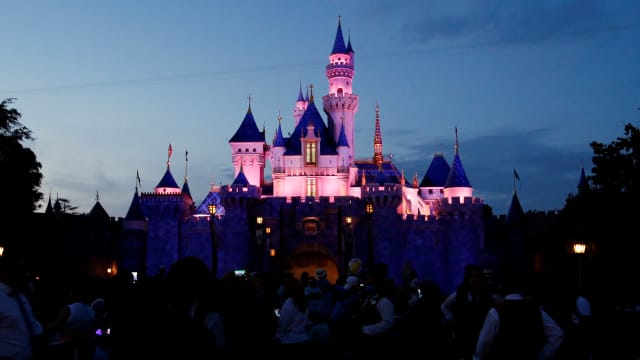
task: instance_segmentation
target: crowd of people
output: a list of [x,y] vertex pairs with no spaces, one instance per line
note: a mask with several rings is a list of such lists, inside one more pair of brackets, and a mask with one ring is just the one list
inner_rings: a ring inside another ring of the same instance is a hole
[[[240,274],[230,271],[218,279],[200,259],[193,257],[181,258],[167,270],[150,277],[133,278],[131,274],[121,273],[107,279],[69,277],[54,279],[31,279],[28,270],[16,259],[0,256],[0,359],[52,359],[99,360],[141,358],[220,359],[260,353],[281,358],[317,358],[329,356],[339,359],[362,359],[376,357],[383,353],[401,356],[418,354],[425,359],[460,360],[541,359],[634,359],[640,355],[632,338],[639,330],[616,331],[619,324],[593,314],[590,297],[567,283],[541,284],[530,273],[514,272],[495,274],[473,264],[468,265],[457,289],[445,295],[434,282],[423,278],[407,263],[400,283],[390,279],[386,263],[366,265],[358,258],[351,259],[345,272],[332,283],[323,268],[296,277],[293,272]],[[624,319],[637,330],[639,314],[632,310]],[[629,341],[608,341],[619,334],[629,334]]]

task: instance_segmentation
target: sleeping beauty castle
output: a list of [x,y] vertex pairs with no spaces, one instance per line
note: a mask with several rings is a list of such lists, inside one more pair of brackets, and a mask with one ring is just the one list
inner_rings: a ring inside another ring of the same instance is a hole
[[[118,271],[133,271],[156,274],[184,256],[195,256],[202,259],[216,271],[217,276],[233,271],[260,272],[284,271],[313,273],[317,267],[325,269],[334,281],[353,257],[361,258],[365,268],[382,261],[388,265],[390,278],[400,279],[403,270],[410,266],[422,278],[433,279],[445,289],[450,289],[461,280],[464,267],[469,263],[487,264],[492,259],[484,244],[483,202],[475,197],[461,160],[456,129],[453,157],[447,160],[440,152],[425,160],[424,176],[419,180],[417,173],[409,180],[383,153],[380,111],[376,104],[372,155],[362,159],[355,158],[354,132],[360,98],[355,91],[355,54],[350,37],[345,41],[340,20],[326,68],[328,92],[319,99],[315,86],[300,87],[293,108],[293,128],[286,137],[281,115],[272,138],[257,127],[250,103],[244,117],[228,141],[236,177],[230,185],[211,186],[210,192],[199,203],[193,200],[186,175],[182,186],[178,185],[171,171],[171,144],[165,171],[153,191],[140,193],[137,187],[125,218],[118,251]],[[269,179],[264,173],[268,162],[271,169]]]

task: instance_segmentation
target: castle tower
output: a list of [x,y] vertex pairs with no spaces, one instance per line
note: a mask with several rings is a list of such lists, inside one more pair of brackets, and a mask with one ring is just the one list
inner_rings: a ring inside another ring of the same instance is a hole
[[458,132],[456,126],[455,131],[455,138],[454,157],[451,168],[444,189],[444,197],[448,199],[457,198],[459,199],[461,204],[464,200],[464,198],[472,198],[473,189],[467,177],[459,155]]
[[[326,74],[329,86],[329,93],[323,97],[323,105],[324,109],[330,116],[330,121],[336,121],[343,118],[346,137],[349,145],[351,146],[349,150],[349,165],[353,165],[355,153],[354,148],[355,140],[354,136],[355,122],[355,114],[358,109],[358,96],[352,93],[352,82],[354,75],[354,52],[351,46],[350,38],[348,46],[345,45],[340,19],[339,18],[338,26],[333,48],[329,58],[329,63],[326,67]],[[332,127],[334,132],[333,136],[336,143],[338,142],[342,125],[334,123],[328,127]]]
[[282,133],[281,123],[282,121],[282,116],[278,115],[278,126],[272,143],[271,152],[271,167],[273,173],[280,173],[284,171],[284,164],[285,140]]
[[234,168],[234,177],[236,177],[242,168],[246,177],[251,184],[259,187],[263,185],[264,181],[265,155],[265,150],[266,146],[264,133],[259,130],[257,126],[251,110],[251,104],[249,103],[247,112],[241,124],[229,142],[232,152],[232,161]]
[[381,170],[383,160],[383,156],[382,149],[383,148],[381,131],[380,126],[379,106],[380,105],[376,104],[376,116],[375,123],[374,146],[374,153],[373,160],[377,167]]
[[294,129],[298,124],[300,119],[303,115],[306,108],[308,104],[308,98],[306,101],[305,98],[302,92],[301,83],[300,85],[299,92],[297,100],[293,110],[294,124]]

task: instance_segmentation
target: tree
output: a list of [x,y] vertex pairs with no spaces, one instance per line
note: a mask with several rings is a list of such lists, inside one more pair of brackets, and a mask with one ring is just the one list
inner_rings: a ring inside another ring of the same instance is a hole
[[638,236],[637,224],[640,214],[638,210],[640,169],[640,129],[628,122],[624,127],[624,135],[607,144],[594,141],[590,143],[593,153],[592,161],[594,166],[589,177],[590,186],[588,190],[569,195],[561,212],[560,220],[554,232],[558,244],[564,244],[565,252],[572,241],[585,242],[589,248],[588,259],[597,267],[601,277],[608,279],[609,283],[622,284],[612,286],[634,291],[639,289],[631,289],[628,282],[640,275],[640,269],[636,264],[640,244],[635,240]]
[[[3,204],[0,208],[0,219],[6,224],[15,224],[19,221],[29,217],[39,206],[39,202],[42,198],[42,194],[39,190],[43,176],[40,171],[42,166],[35,154],[30,148],[22,144],[27,141],[33,141],[32,132],[20,122],[21,114],[11,106],[15,99],[9,98],[0,102],[0,187],[3,191]],[[7,227],[2,227],[0,235],[9,236]]]

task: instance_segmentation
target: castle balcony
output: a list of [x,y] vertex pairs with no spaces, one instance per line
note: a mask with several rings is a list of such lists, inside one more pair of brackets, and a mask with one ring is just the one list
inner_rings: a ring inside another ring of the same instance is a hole
[[340,171],[335,167],[305,167],[303,168],[274,168],[274,173],[284,174],[287,176],[334,176],[340,173],[349,172],[347,171]]
[[351,63],[342,62],[338,62],[336,63],[332,63],[327,65],[326,68],[327,71],[335,69],[349,69],[353,71],[354,69],[354,65]]

